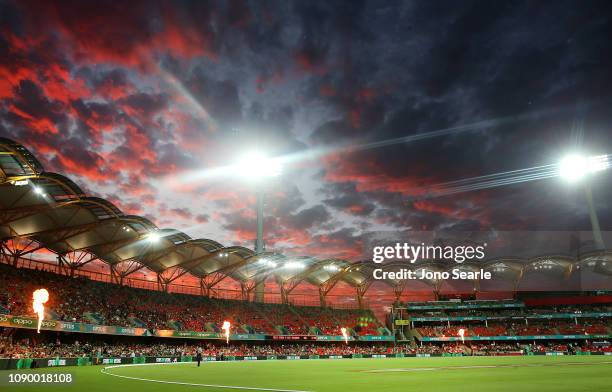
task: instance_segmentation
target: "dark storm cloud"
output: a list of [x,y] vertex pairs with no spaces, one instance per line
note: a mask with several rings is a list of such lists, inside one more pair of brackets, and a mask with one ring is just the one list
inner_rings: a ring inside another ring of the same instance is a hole
[[342,211],[356,215],[368,216],[375,208],[374,203],[365,194],[358,192],[354,183],[347,182],[343,183],[328,184],[324,189],[324,193],[331,197],[322,200],[324,204]]
[[301,230],[309,229],[316,225],[321,225],[328,221],[331,217],[331,216],[327,209],[322,205],[317,205],[312,207],[304,209],[300,211],[294,215],[291,215],[285,219],[293,228]]
[[[454,7],[446,7],[439,2],[415,3],[405,21],[416,34],[406,36],[405,50],[392,53],[394,64],[402,64],[405,72],[395,75],[393,93],[401,102],[380,96],[365,102],[361,108],[384,103],[385,122],[372,121],[370,128],[360,128],[349,108],[358,106],[356,93],[353,103],[348,105],[343,119],[322,124],[312,135],[311,141],[320,144],[341,140],[352,140],[356,143],[397,138],[487,119],[501,119],[495,126],[475,128],[472,132],[335,156],[323,177],[328,180],[357,182],[361,187],[363,197],[376,200],[368,191],[383,192],[382,199],[397,199],[392,193],[399,190],[405,202],[418,198],[423,186],[443,181],[555,162],[567,149],[580,148],[597,153],[607,153],[612,146],[601,125],[612,121],[605,102],[610,103],[610,94],[601,94],[607,88],[593,87],[611,64],[609,55],[600,52],[611,29],[608,17],[595,12],[606,3],[590,2],[576,13],[569,13],[571,3],[557,3],[542,7],[520,2],[502,3],[463,2]],[[519,185],[502,190],[431,201],[414,210],[399,201],[387,206],[407,213],[380,213],[385,217],[401,224],[444,225],[456,219],[467,219],[469,214],[456,214],[458,198],[479,199],[474,205],[466,207],[480,224],[541,227],[574,228],[577,222],[587,223],[584,218],[576,220],[554,213],[568,201],[557,199],[538,206],[544,188],[552,199],[555,191],[549,188],[562,186],[552,180],[538,185]],[[337,91],[343,88],[336,79],[322,97],[342,107]],[[384,68],[381,59],[363,55],[357,62],[373,62]],[[533,114],[522,120],[507,118],[524,113]],[[523,206],[511,217],[510,206]],[[336,196],[331,203],[341,204],[344,196]],[[393,47],[377,41],[378,48]],[[375,81],[378,74],[374,72],[370,74]],[[578,139],[582,145],[572,145]],[[377,24],[376,17],[369,26]]]
[[11,113],[16,122],[21,122],[25,128],[24,122],[31,122],[27,120],[34,118],[41,121],[33,121],[39,126],[37,131],[41,133],[48,132],[57,133],[60,127],[66,127],[67,117],[63,110],[63,105],[59,102],[50,100],[44,95],[42,90],[39,85],[30,80],[22,80],[15,91],[15,96],[11,103]]
[[214,80],[209,77],[205,68],[198,67],[192,72],[191,76],[186,83],[192,95],[223,128],[230,129],[240,123],[242,107],[238,94],[238,90],[235,84],[230,80]]
[[150,118],[168,105],[168,100],[166,96],[162,94],[135,93],[117,101],[126,108],[134,110],[146,118]]

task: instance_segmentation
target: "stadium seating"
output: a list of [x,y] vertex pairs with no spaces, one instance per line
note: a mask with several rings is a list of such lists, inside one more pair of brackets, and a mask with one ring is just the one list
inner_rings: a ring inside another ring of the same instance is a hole
[[0,305],[5,312],[14,315],[32,315],[30,294],[37,288],[46,287],[51,294],[47,307],[47,318],[82,322],[94,324],[194,331],[218,332],[224,320],[230,321],[234,328],[241,333],[258,333],[274,335],[321,334],[340,335],[343,326],[351,333],[362,335],[378,335],[383,331],[370,311],[326,309],[314,307],[295,307],[287,305],[265,304],[233,300],[212,299],[194,295],[178,294],[133,288],[89,280],[83,277],[73,278],[48,272],[25,269],[18,269],[2,264],[0,268]]
[[506,327],[501,325],[497,326],[488,326],[490,327],[476,326],[471,328],[471,335],[476,336],[503,336],[508,334]]
[[321,344],[268,344],[252,345],[232,343],[228,345],[216,343],[188,344],[177,342],[168,343],[151,342],[129,343],[98,341],[92,336],[83,336],[83,341],[72,342],[67,344],[59,341],[36,343],[28,339],[12,342],[4,338],[0,338],[0,358],[19,358],[80,357],[84,356],[96,358],[107,357],[164,356],[172,356],[195,355],[197,349],[201,347],[203,356],[217,356],[222,355],[229,356],[282,355],[339,355],[362,354],[390,354],[394,353],[415,354],[465,353],[466,349],[463,345],[449,344],[428,344],[418,347],[405,344],[400,344],[392,346],[383,344],[350,345],[325,343]]

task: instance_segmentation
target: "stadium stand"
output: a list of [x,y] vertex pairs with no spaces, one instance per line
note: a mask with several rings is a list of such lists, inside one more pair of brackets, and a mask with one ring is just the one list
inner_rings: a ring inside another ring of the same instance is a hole
[[[194,355],[197,348],[202,348],[203,355],[207,356],[230,355],[240,356],[267,355],[337,355],[360,354],[390,354],[394,353],[417,354],[465,353],[468,349],[464,346],[452,344],[435,345],[431,344],[416,347],[405,344],[395,346],[378,344],[366,345],[320,344],[266,344],[256,345],[238,344],[222,345],[210,343],[198,344],[163,343],[113,343],[94,341],[75,342],[66,344],[59,341],[43,343],[35,343],[27,339],[11,343],[5,339],[0,339],[0,358],[18,358],[27,357],[31,358],[97,356],[103,357],[120,356],[120,357],[178,355]],[[518,350],[517,346],[504,345],[490,346],[489,351]],[[478,346],[481,351],[483,346]]]
[[381,326],[370,311],[364,310],[325,309],[314,307],[294,307],[287,305],[269,304],[232,300],[212,299],[200,296],[139,289],[94,281],[81,277],[70,277],[43,271],[16,268],[0,263],[0,305],[8,315],[32,315],[30,293],[43,286],[53,293],[47,307],[46,318],[60,320],[129,327],[145,327],[151,329],[167,329],[217,333],[224,320],[228,320],[242,332],[274,335],[341,334],[340,329],[345,326],[358,335],[379,335]]
[[[587,336],[596,335],[607,336],[612,333],[611,324],[612,305],[601,301],[605,296],[593,296],[593,300],[598,303],[587,303],[577,302],[573,305],[555,305],[530,307],[519,301],[511,302],[495,301],[439,302],[396,304],[397,310],[392,315],[392,319],[403,318],[413,323],[412,336],[417,339],[438,339],[448,337],[457,337],[459,329],[464,328],[466,338],[485,338],[506,337],[550,336],[563,335],[576,336],[583,335]],[[406,331],[401,331],[404,336]]]

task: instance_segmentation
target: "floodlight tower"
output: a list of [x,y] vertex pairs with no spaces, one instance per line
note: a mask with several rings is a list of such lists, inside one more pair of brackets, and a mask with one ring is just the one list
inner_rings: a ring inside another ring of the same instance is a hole
[[[577,154],[573,154],[567,156],[561,160],[558,166],[560,176],[570,183],[575,183],[597,172],[608,169],[610,166],[608,155],[602,155],[587,157]],[[589,212],[595,246],[599,250],[605,249],[605,244],[602,236],[596,209],[594,205],[591,184],[588,178],[584,183],[585,194]]]
[[[256,189],[257,236],[255,244],[255,250],[256,254],[261,254],[264,250],[263,228],[264,224],[264,205],[265,195],[262,184],[265,179],[279,176],[282,170],[282,166],[280,160],[271,158],[260,152],[251,152],[244,157],[236,166],[237,173],[248,181],[255,183]],[[255,290],[255,301],[260,302],[264,302],[265,280],[256,285]]]

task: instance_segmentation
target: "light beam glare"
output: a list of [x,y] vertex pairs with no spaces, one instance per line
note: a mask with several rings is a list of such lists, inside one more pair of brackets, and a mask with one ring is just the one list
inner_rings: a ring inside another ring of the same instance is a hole
[[[344,143],[303,150],[295,153],[274,157],[277,162],[284,166],[306,162],[315,162],[319,163],[322,158],[330,155],[375,149],[398,144],[408,144],[416,141],[468,132],[482,132],[492,130],[496,127],[507,124],[542,118],[566,110],[566,107],[558,107],[553,109],[534,111],[511,116],[485,120],[479,122],[414,134],[402,137],[370,142],[363,141],[359,144],[353,143]],[[208,179],[225,178],[235,173],[235,165],[228,165],[203,169],[186,171],[167,178],[168,183],[177,181],[184,184],[202,181]],[[533,170],[537,168],[518,169],[518,172]],[[192,98],[183,87],[183,94]],[[544,170],[551,165],[536,167]],[[513,172],[506,172],[507,176]],[[495,176],[500,174],[491,174]],[[178,89],[180,86],[175,85]]]
[[180,80],[171,73],[159,66],[157,66],[157,70],[164,81],[181,96],[184,97],[185,101],[190,109],[197,114],[200,119],[208,123],[213,127],[216,127],[216,123],[205,108],[202,105],[188,90],[181,82]]
[[612,155],[604,155],[606,154],[579,159],[570,156],[571,159],[565,159],[558,164],[552,164],[508,171],[435,184],[428,190],[426,198],[433,198],[471,191],[495,188],[510,185],[558,177],[568,177],[574,181],[587,174],[594,174],[609,169]]

